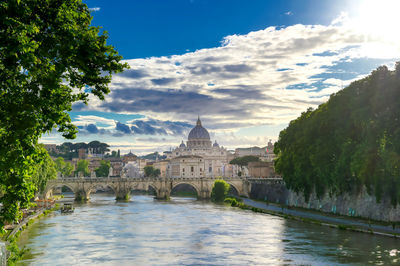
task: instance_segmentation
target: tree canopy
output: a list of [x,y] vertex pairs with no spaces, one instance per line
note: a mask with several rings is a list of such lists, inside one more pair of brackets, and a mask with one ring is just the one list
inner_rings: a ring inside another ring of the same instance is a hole
[[331,96],[328,102],[322,104],[315,110],[309,109],[298,118],[290,122],[289,126],[280,132],[279,139],[275,146],[274,151],[277,155],[275,166],[276,171],[282,175],[288,187],[298,192],[303,192],[307,199],[314,189],[320,198],[326,191],[337,194],[359,188],[365,185],[369,193],[374,193],[379,202],[384,194],[389,197],[393,205],[400,203],[400,63],[398,62],[394,71],[389,71],[386,66],[380,67],[365,78],[354,82],[346,88]]
[[64,159],[71,160],[74,158],[78,158],[79,156],[79,152],[78,154],[79,149],[85,149],[88,153],[89,149],[90,149],[92,153],[99,154],[104,154],[104,153],[109,151],[109,145],[105,143],[103,143],[99,141],[94,141],[87,143],[81,142],[77,143],[65,142],[60,145],[56,145],[56,150],[53,150],[49,151],[50,155],[54,156],[55,157],[63,157]]
[[110,161],[102,160],[100,162],[100,167],[95,170],[96,174],[96,177],[108,177],[109,173],[110,165]]
[[160,174],[160,169],[154,168],[154,167],[150,165],[151,166],[145,166],[144,168],[145,176],[148,177],[158,177]]
[[61,175],[66,177],[71,176],[72,172],[73,174],[74,166],[69,162],[65,162],[64,159],[65,158],[59,157],[55,160],[55,163],[57,172],[61,173]]
[[236,158],[230,161],[230,164],[233,164],[238,165],[242,167],[245,166],[247,166],[249,162],[260,161],[259,157],[255,156],[248,155],[250,156],[245,156]]
[[3,205],[0,226],[6,221],[16,221],[21,215],[20,209],[28,206],[36,187],[32,179],[36,165],[45,159],[38,146],[38,140],[43,133],[51,131],[56,128],[65,138],[74,138],[78,129],[72,124],[68,111],[72,111],[72,103],[79,102],[87,104],[90,94],[102,100],[109,91],[108,85],[113,73],[120,72],[129,65],[120,63],[122,57],[118,55],[114,48],[106,43],[108,36],[107,32],[100,33],[100,27],[89,26],[92,18],[88,7],[79,0],[63,1],[57,0],[6,0],[0,2],[0,170],[0,188],[3,194],[0,200]]
[[225,180],[221,179],[217,180],[216,179],[212,188],[211,199],[216,202],[223,202],[229,191],[230,187],[230,186]]
[[90,172],[88,167],[89,165],[89,161],[85,160],[79,160],[76,167],[75,174],[79,175],[80,173],[85,177],[89,176]]
[[58,176],[57,175],[56,165],[42,145],[41,144],[39,149],[41,154],[42,155],[44,159],[39,163],[36,165],[32,176],[32,180],[35,186],[36,190],[36,192],[40,192],[39,193],[43,192],[46,186],[48,180],[54,179]]

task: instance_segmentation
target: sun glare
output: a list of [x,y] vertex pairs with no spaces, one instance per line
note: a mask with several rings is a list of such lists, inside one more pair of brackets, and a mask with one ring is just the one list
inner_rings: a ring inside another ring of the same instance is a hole
[[[361,31],[366,34],[378,40],[390,42],[400,42],[400,37],[399,31],[400,22],[399,18],[400,12],[400,0],[368,0],[359,2],[358,10],[358,14],[354,21],[356,27]],[[398,44],[400,47],[400,43]]]

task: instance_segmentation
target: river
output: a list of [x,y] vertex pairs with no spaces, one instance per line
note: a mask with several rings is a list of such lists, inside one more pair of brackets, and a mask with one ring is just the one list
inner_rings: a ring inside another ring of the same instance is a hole
[[174,198],[170,201],[158,201],[147,195],[136,195],[128,202],[116,202],[113,195],[93,194],[90,202],[76,206],[75,212],[71,214],[63,214],[55,212],[37,221],[21,234],[19,244],[29,250],[22,263],[32,265],[205,265],[271,265],[290,264],[297,265],[386,264],[400,264],[400,240],[396,239],[340,230],[286,219],[266,214],[262,214],[207,202],[197,201],[190,198]]

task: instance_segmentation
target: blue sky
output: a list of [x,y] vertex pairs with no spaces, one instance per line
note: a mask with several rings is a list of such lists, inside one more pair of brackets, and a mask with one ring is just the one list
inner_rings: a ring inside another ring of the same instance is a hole
[[[111,144],[113,149],[121,149],[122,153],[132,151],[139,154],[167,150],[185,140],[188,132],[200,115],[212,138],[230,149],[255,145],[264,146],[269,139],[276,140],[281,129],[308,107],[316,107],[327,100],[329,96],[354,80],[365,76],[382,63],[391,67],[400,57],[400,51],[395,10],[400,5],[393,0],[372,1],[300,1],[253,1],[191,0],[183,1],[149,0],[145,1],[91,0],[85,2],[92,11],[93,25],[100,26],[109,33],[109,43],[113,45],[130,65],[131,69],[114,77],[110,85],[111,91],[104,102],[93,98],[87,107],[79,103],[75,104],[70,116],[81,132],[74,142],[98,140]],[[41,138],[43,143],[61,143],[65,141],[58,133],[52,133]]]

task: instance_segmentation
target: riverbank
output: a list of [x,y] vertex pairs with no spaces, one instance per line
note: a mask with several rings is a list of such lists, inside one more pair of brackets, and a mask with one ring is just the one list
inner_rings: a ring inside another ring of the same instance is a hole
[[46,204],[41,208],[31,210],[30,214],[22,219],[18,224],[10,225],[8,227],[11,232],[7,232],[1,237],[5,242],[6,248],[5,255],[5,259],[9,265],[13,265],[21,259],[25,252],[23,248],[22,250],[18,247],[17,243],[20,233],[28,227],[31,223],[37,219],[46,215],[53,211],[58,210],[58,204],[54,203],[50,204],[51,205]]
[[299,208],[292,207],[288,208],[287,206],[282,205],[256,201],[246,198],[241,198],[244,204],[244,208],[259,212],[263,212],[283,217],[312,223],[340,229],[366,233],[392,237],[396,238],[400,238],[400,227],[394,227],[390,225],[385,225],[359,219],[345,217],[341,216],[325,215],[324,213],[308,210],[306,211]]

